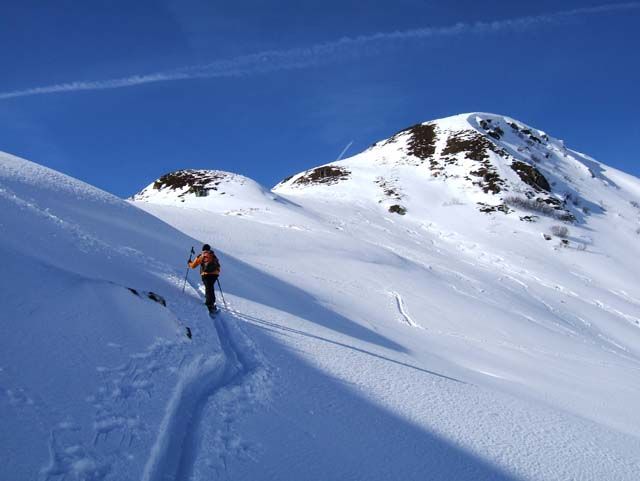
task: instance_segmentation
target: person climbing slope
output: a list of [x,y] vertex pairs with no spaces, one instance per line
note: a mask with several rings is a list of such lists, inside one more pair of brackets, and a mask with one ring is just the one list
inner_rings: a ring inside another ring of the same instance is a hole
[[202,253],[197,256],[192,262],[188,262],[189,267],[193,269],[200,265],[200,272],[205,288],[205,304],[211,314],[217,310],[214,288],[215,283],[220,273],[220,264],[218,259],[214,252],[211,249],[209,244],[204,244],[202,248]]

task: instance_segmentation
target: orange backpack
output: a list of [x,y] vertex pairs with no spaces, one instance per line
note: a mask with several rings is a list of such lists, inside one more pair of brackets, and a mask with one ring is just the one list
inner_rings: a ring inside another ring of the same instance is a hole
[[218,259],[215,254],[211,251],[205,251],[200,255],[202,256],[201,269],[201,274],[218,274],[220,271],[220,264]]

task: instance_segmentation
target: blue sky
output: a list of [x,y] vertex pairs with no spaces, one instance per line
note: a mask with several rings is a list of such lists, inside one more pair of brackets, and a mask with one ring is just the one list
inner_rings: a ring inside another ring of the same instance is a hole
[[291,174],[332,160],[353,140],[348,156],[414,123],[472,110],[507,114],[565,140],[568,146],[640,177],[640,95],[639,90],[640,2],[601,1],[448,1],[424,0],[299,2],[284,0],[231,2],[206,0],[2,2],[0,36],[0,149],[68,173],[120,196],[131,195],[165,172],[182,168],[213,168],[245,174],[269,187]]

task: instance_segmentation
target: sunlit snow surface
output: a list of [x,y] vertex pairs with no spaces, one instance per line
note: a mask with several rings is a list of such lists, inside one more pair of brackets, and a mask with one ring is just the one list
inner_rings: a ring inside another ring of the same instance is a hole
[[[0,158],[3,347],[0,355],[0,423],[3,433],[1,479],[210,479],[635,480],[640,471],[640,181],[563,147],[551,137],[545,149],[553,153],[537,163],[548,179],[556,183],[551,191],[573,192],[581,203],[572,210],[585,214],[569,226],[568,246],[558,238],[544,239],[554,225],[563,223],[542,215],[536,222],[520,221],[525,212],[480,213],[477,203],[499,204],[501,195],[488,194],[463,178],[469,168],[463,155],[446,175],[434,176],[431,161],[418,162],[406,153],[406,138],[380,143],[360,155],[333,164],[350,172],[347,179],[329,183],[296,183],[296,175],[272,191],[231,173],[207,197],[149,186],[130,204],[62,175],[10,156]],[[228,306],[215,323],[204,314],[197,291],[181,284],[190,246],[208,241],[224,266],[221,280]],[[470,114],[436,121],[442,132],[477,129],[484,118],[502,123],[514,122],[497,116]],[[508,131],[500,140],[516,157],[546,152]],[[511,192],[523,188],[506,163],[490,156]],[[156,292],[167,299],[166,308],[125,288]],[[436,159],[446,146],[446,137],[437,137]],[[388,212],[392,203],[401,203],[406,215]],[[191,342],[182,334],[188,324],[195,333]],[[393,184],[393,198],[380,186]]]

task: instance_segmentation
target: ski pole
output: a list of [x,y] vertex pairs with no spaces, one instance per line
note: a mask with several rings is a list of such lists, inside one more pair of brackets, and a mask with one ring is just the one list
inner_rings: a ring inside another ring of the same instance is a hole
[[[186,270],[185,278],[182,291],[184,293],[185,291],[187,280],[190,268],[189,265]],[[192,257],[195,252],[194,248],[192,245],[188,262],[190,263],[192,261]]]
[[223,293],[219,279],[218,277],[217,281],[218,285],[225,309],[228,309]]

